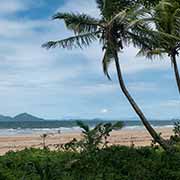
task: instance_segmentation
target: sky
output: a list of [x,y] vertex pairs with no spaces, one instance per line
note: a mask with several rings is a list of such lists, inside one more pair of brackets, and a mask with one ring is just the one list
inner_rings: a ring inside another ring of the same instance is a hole
[[[98,18],[99,13],[94,0],[28,0],[0,0],[0,102],[0,114],[13,116],[23,112],[27,112],[40,117],[49,119],[80,118],[129,119],[138,119],[128,102],[119,88],[114,65],[113,63],[110,68],[110,73],[113,81],[109,81],[103,74],[101,61],[103,54],[101,46],[95,42],[88,48],[82,50],[78,49],[72,51],[61,49],[48,50],[41,48],[42,44],[50,40],[55,40],[64,38],[73,34],[66,30],[64,23],[58,20],[52,21],[51,16],[57,12],[83,12]],[[153,119],[163,119],[180,118],[180,101],[170,60],[166,56],[162,59],[148,60],[143,57],[136,57],[137,49],[128,46],[119,56],[125,82],[131,94],[147,117]],[[178,58],[180,69],[180,58]]]

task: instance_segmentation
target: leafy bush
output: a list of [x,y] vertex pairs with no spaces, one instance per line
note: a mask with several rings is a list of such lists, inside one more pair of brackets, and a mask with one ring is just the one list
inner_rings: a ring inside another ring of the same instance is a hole
[[108,141],[107,142],[107,137],[110,136],[110,132],[113,130],[118,130],[122,128],[123,127],[123,123],[121,122],[113,123],[115,124],[109,123],[104,123],[106,124],[100,123],[93,128],[91,130],[89,126],[85,124],[81,121],[77,121],[77,125],[82,129],[82,133],[83,137],[82,139],[78,141],[78,140],[74,138],[72,141],[67,143],[62,146],[63,149],[68,150],[84,152],[90,152],[98,150],[100,148],[102,148],[107,147]]
[[176,136],[180,137],[180,122],[175,122],[175,125],[173,131]]
[[8,153],[4,156],[0,157],[0,180],[19,180],[23,179],[28,180],[32,179],[35,180],[81,180],[137,180],[180,180],[180,152],[177,152],[172,155],[166,153],[162,151],[156,150],[150,147],[136,148],[125,147],[121,146],[113,146],[97,150],[90,153],[81,153],[53,151],[36,149],[27,149],[23,151],[19,152],[12,152]]
[[175,122],[173,130],[174,134],[175,135],[171,136],[170,141],[170,143],[176,145],[178,147],[180,144],[180,122]]

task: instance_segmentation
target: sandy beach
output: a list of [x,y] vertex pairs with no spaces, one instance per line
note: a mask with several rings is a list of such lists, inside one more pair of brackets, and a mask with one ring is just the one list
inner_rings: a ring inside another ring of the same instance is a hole
[[[42,148],[42,139],[40,134],[33,134],[35,135],[4,136],[0,136],[0,155],[2,155],[9,151],[13,151],[22,150],[25,148],[29,148],[31,147],[38,148]],[[110,136],[108,140],[110,145],[124,145],[128,146],[132,145],[132,143],[136,146],[143,146],[150,145],[152,141],[152,139],[148,133],[145,129],[141,130],[128,130],[124,129],[124,130],[117,131],[113,131]],[[53,134],[49,134],[47,138],[46,139],[46,144],[50,149],[54,149],[54,145],[57,144],[62,144],[68,142],[74,138],[80,139],[82,137],[80,132],[74,132],[72,133]],[[172,134],[172,129],[170,128],[161,128],[157,129],[157,131],[162,133],[162,135],[165,139],[169,138]]]

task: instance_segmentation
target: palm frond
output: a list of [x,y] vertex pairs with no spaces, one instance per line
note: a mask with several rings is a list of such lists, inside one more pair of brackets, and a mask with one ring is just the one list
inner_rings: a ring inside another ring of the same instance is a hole
[[140,37],[137,35],[130,32],[128,33],[130,37],[129,36],[130,42],[131,43],[135,46],[133,47],[142,48],[147,50],[151,50],[152,49],[154,45],[153,46],[154,42],[151,43],[151,39],[150,39],[147,37],[142,37],[144,36]]
[[169,7],[173,7],[174,6],[170,3],[172,2],[165,1],[163,0],[162,2],[161,0],[157,6],[157,8],[162,9],[166,9],[169,5]]
[[144,49],[151,50],[155,48],[160,44],[158,43],[160,42],[156,41],[156,37],[154,33],[153,32],[153,31],[149,25],[145,23],[139,24],[139,23],[137,24],[132,27],[131,28],[128,32],[127,35],[128,33],[128,38],[130,39],[130,43],[131,43],[136,47],[142,49],[142,48]]
[[129,22],[128,23],[126,27],[126,29],[131,29],[135,27],[136,28],[138,27],[136,26],[142,25],[140,26],[144,26],[144,29],[146,26],[146,29],[150,29],[150,27],[147,28],[147,25],[155,19],[153,18],[142,18],[140,19],[139,18],[135,19],[133,21],[133,19]]
[[[118,12],[118,14],[113,17],[109,23],[109,25],[111,25],[115,23],[118,27],[120,31],[125,33],[126,32],[132,29],[132,28],[136,28],[140,25],[141,27],[143,24],[144,28],[149,22],[153,21],[153,18],[146,15],[149,12],[144,8],[139,8],[139,6],[134,6],[132,9],[128,10],[128,9]],[[146,29],[148,29],[147,26]]]
[[116,123],[112,125],[112,129],[115,130],[119,130],[123,128],[124,124],[123,122],[119,121],[117,122]]
[[134,4],[135,3],[131,0],[122,0],[124,1],[120,0],[103,0],[103,8],[101,9],[101,13],[104,19],[108,21],[112,19],[112,17],[113,17],[121,11],[126,10],[124,9],[132,8],[132,7]]
[[143,5],[144,7],[149,8],[156,6],[160,0],[136,0],[136,3],[139,4]]
[[109,22],[108,24],[110,25],[114,23],[115,21],[119,23],[119,24],[122,23],[122,22],[125,18],[127,15],[127,10],[122,10],[124,11],[120,11],[119,13],[112,17],[112,18]]
[[144,56],[149,59],[153,59],[158,56],[160,58],[164,57],[163,56],[163,54],[167,53],[162,49],[158,49],[150,50],[144,49],[142,48],[137,54],[136,56]]
[[64,20],[65,23],[67,28],[70,30],[72,30],[76,33],[82,33],[93,32],[97,30],[100,25],[101,27],[101,25],[98,19],[96,19],[90,16],[85,14],[73,13],[58,13],[54,15],[53,18],[54,19]]
[[104,6],[104,0],[96,0],[97,6],[100,10],[102,13]]
[[180,37],[179,37],[175,35],[170,34],[162,31],[153,31],[154,34],[162,36],[160,38],[163,40],[168,42],[169,40],[169,42],[172,41],[180,41]]
[[82,121],[78,121],[76,122],[79,127],[85,131],[83,132],[87,132],[86,133],[90,131],[88,130],[90,130],[88,125],[84,124]]
[[105,74],[110,81],[111,79],[111,78],[108,71],[109,66],[113,60],[113,55],[111,50],[108,46],[107,49],[105,51],[104,56],[102,62],[104,75]]
[[47,48],[47,49],[59,47],[60,48],[65,48],[70,49],[77,48],[81,48],[89,46],[93,41],[97,40],[97,34],[100,32],[93,32],[95,33],[90,33],[82,34],[70,37],[66,39],[55,41],[50,41],[42,45],[42,47]]
[[173,26],[173,28],[172,32],[173,31],[172,33],[175,35],[180,37],[180,7],[177,9],[176,10],[173,15],[173,19],[174,19],[173,24],[172,28]]

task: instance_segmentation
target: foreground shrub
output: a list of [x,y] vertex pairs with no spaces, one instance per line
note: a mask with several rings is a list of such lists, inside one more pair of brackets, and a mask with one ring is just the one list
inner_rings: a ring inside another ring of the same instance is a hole
[[23,179],[28,180],[93,180],[160,180],[180,180],[180,152],[176,152],[175,154],[171,155],[159,150],[148,147],[140,148],[139,149],[119,146],[113,146],[98,150],[90,153],[56,152],[50,151],[46,149],[45,150],[33,149],[27,149],[23,151],[15,153],[13,152],[8,153],[4,156],[0,157],[0,180],[19,180]]
[[119,130],[123,127],[123,123],[121,122],[117,122],[113,124],[111,123],[101,123],[97,124],[94,128],[91,129],[88,125],[85,124],[81,121],[77,121],[77,125],[82,129],[82,136],[83,136],[81,140],[78,140],[74,138],[73,140],[63,145],[62,148],[64,150],[71,151],[88,153],[91,152],[107,147],[108,142],[107,138],[110,136],[110,132],[111,132],[114,130]]

